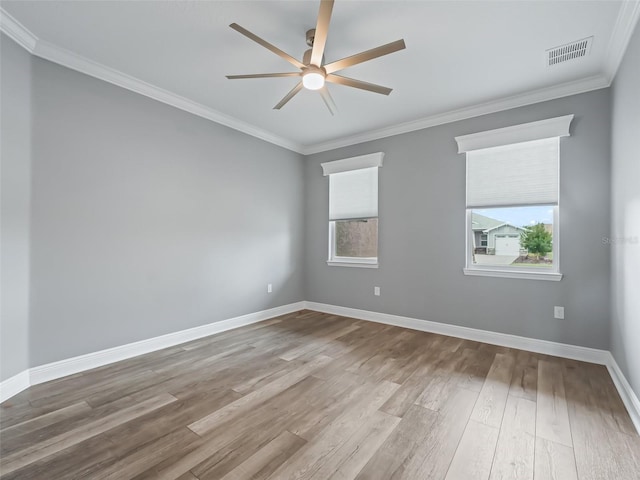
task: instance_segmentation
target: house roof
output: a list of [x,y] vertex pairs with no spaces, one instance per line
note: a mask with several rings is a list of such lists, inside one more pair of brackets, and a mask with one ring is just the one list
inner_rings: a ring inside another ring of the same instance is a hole
[[496,228],[504,224],[505,222],[481,215],[476,213],[472,213],[472,230],[485,230],[489,229]]
[[521,227],[508,223],[505,222],[497,226],[489,228],[483,231],[485,233],[487,233],[492,230],[499,228],[503,226],[507,226],[520,230],[525,231],[526,229],[522,227]]
[[476,213],[472,213],[472,230],[477,231],[481,231],[485,233],[503,226],[510,226],[517,229],[524,231],[524,228],[506,222],[481,215]]

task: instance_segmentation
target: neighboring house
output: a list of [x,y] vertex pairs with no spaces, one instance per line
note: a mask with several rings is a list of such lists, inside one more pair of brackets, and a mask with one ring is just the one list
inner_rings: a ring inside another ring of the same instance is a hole
[[521,233],[526,232],[524,228],[512,225],[508,223],[478,214],[472,212],[472,226],[474,246],[474,252],[478,254],[503,255],[520,255],[520,237]]

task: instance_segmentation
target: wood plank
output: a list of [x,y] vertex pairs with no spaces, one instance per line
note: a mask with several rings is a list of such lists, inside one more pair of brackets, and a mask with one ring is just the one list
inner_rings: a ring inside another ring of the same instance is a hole
[[169,454],[179,451],[184,451],[192,444],[197,444],[201,440],[198,436],[188,429],[183,427],[161,437],[155,441],[149,442],[141,447],[134,443],[129,454],[110,465],[106,466],[92,475],[92,480],[119,480],[125,478],[133,478],[137,475],[144,472],[164,458]]
[[340,479],[354,478],[362,469],[402,419],[376,410],[355,433],[323,463],[311,478],[315,480],[323,480],[330,478],[335,480]]
[[406,466],[411,458],[415,456],[421,444],[421,440],[425,436],[425,432],[431,432],[438,419],[440,413],[411,404],[408,408],[398,425],[387,439],[359,472],[356,478],[361,479],[375,479],[410,478],[403,475]]
[[1,480],[20,480],[79,479],[92,478],[92,474],[100,471],[102,467],[117,460],[114,451],[116,447],[110,440],[103,438],[103,435],[98,435],[79,443],[71,446],[39,460],[32,462],[17,470],[7,474],[0,466]]
[[253,408],[260,403],[265,401],[286,389],[309,375],[315,370],[330,363],[333,359],[321,355],[308,363],[269,384],[264,387],[249,394],[222,408],[217,410],[188,426],[191,430],[200,435],[203,435],[217,426],[222,423]]
[[499,428],[501,424],[505,406],[510,386],[515,360],[513,356],[498,353],[485,380],[472,414],[471,419],[489,426]]
[[186,472],[186,473],[177,478],[176,480],[199,480],[194,474],[190,472]]
[[289,431],[307,440],[313,439],[330,423],[361,399],[370,395],[376,385],[362,377],[346,371],[332,379],[326,382],[326,390],[311,402],[313,406],[306,414],[288,426]]
[[438,421],[430,431],[423,434],[419,447],[409,460],[403,475],[407,478],[424,479],[441,479],[445,476],[467,424],[479,393],[464,389],[456,389],[447,404],[439,412]]
[[281,354],[279,357],[286,361],[290,361],[321,349],[332,341],[350,333],[360,328],[358,325],[341,326],[341,327],[322,335],[315,337],[311,340],[306,342],[301,345]]
[[295,422],[297,418],[291,419],[292,413],[297,412],[301,415],[307,414],[305,406],[309,404],[311,399],[321,395],[326,384],[313,376],[309,376],[290,388],[275,397],[273,402],[268,402],[238,418],[233,423],[233,428],[229,428],[224,424],[210,432],[201,445],[187,454],[168,458],[161,462],[148,472],[148,478],[174,478],[197,467],[204,468],[209,467],[213,458],[226,446],[233,448],[234,441],[241,446],[246,438],[255,438],[256,433],[273,432],[273,439],[285,428],[289,426],[286,422]]
[[592,412],[578,408],[576,412],[572,414],[572,422],[575,426],[573,430],[574,434],[574,451],[578,476],[580,480],[614,479],[619,480],[637,480],[640,469],[638,458],[640,451],[640,442],[635,437],[614,431],[609,431]]
[[7,428],[2,430],[2,440],[5,442],[10,442],[16,437],[20,435],[24,435],[47,426],[52,425],[66,419],[89,412],[91,408],[85,400],[73,404],[33,418],[15,424]]
[[[31,387],[0,406],[0,468],[4,480],[98,479],[111,478],[207,480],[225,478],[283,478],[439,479],[450,477],[487,478],[487,462],[491,463],[489,479],[528,480],[561,480],[637,480],[640,469],[640,440],[605,368],[601,366],[304,310],[256,326],[248,326]],[[548,439],[568,429],[574,448]],[[208,418],[212,421],[198,434],[187,427]],[[497,430],[495,454],[490,451]]]
[[588,364],[583,367],[589,371],[588,378],[594,397],[598,409],[608,428],[633,436],[637,435],[636,430],[626,409],[605,366],[601,365]]
[[538,366],[538,389],[537,398],[536,435],[545,439],[571,447],[573,446],[567,406],[565,395],[565,389],[561,364],[540,359]]
[[391,337],[385,342],[377,348],[373,349],[369,348],[368,354],[353,362],[345,370],[364,376],[373,376],[382,366],[385,360],[392,358],[396,349],[406,342],[410,341],[413,337],[413,332],[400,329],[390,330]]
[[578,480],[573,448],[553,442],[537,436],[535,443],[535,473],[534,480]]
[[446,475],[445,480],[466,480],[470,479],[479,480],[485,480],[489,478],[492,462],[496,447],[499,432],[497,428],[489,426],[485,424],[470,420],[467,425]]
[[336,359],[348,354],[357,348],[363,345],[370,344],[373,338],[375,338],[379,335],[384,335],[384,333],[393,329],[391,326],[382,324],[373,324],[368,322],[358,321],[353,323],[362,327],[364,322],[367,328],[361,328],[339,338],[331,341],[323,347],[319,353],[329,356]]
[[512,378],[509,394],[515,396],[524,398],[535,402],[537,399],[538,361],[539,355],[529,352],[523,351],[519,351],[516,356],[516,361]]
[[460,373],[460,378],[458,382],[458,387],[481,392],[483,385],[495,358],[495,354],[475,349],[465,348],[462,354],[466,359]]
[[342,414],[321,431],[314,440],[297,452],[268,478],[281,480],[292,479],[300,480],[311,478],[323,465],[332,454],[352,435],[358,430],[364,420],[373,414],[393,393],[399,385],[389,382],[383,381],[376,386],[369,396],[360,400]]
[[457,388],[444,408],[437,412],[415,405],[409,408],[399,425],[362,470],[356,478],[361,479],[387,479],[392,478],[425,479],[436,479],[440,480],[444,478],[454,455],[478,396],[478,392]]
[[0,463],[3,473],[9,473],[55,453],[106,431],[175,401],[176,398],[168,394],[163,394],[159,396],[122,410],[50,439],[37,443],[30,447],[0,459]]
[[421,394],[416,400],[415,403],[425,408],[433,410],[440,410],[446,403],[451,394],[459,388],[460,383],[464,383],[468,379],[468,375],[464,373],[469,367],[470,359],[478,352],[470,349],[462,349],[461,354],[441,356],[435,364],[428,383]]
[[[68,386],[66,390],[59,390],[55,393],[49,396],[41,395],[31,401],[32,406],[37,408],[42,407],[50,408],[52,410],[58,409],[80,401],[85,400],[90,406],[95,407],[88,399],[93,395],[98,395],[103,392],[107,392],[111,394],[108,399],[111,400],[117,395],[123,396],[130,395],[144,388],[143,383],[146,387],[162,380],[160,376],[156,375],[152,370],[144,370],[142,371],[135,371],[128,374],[108,374],[104,376],[93,377],[93,382],[90,376],[86,379],[74,379],[70,384],[79,384],[69,391]],[[87,379],[89,385],[82,386]]]
[[443,348],[446,343],[446,339],[451,337],[438,336],[430,342],[427,353],[415,370],[409,375],[401,386],[396,392],[383,406],[381,410],[392,415],[402,417],[416,400],[424,391],[434,371],[438,367],[438,363],[442,356],[449,356],[448,348]]
[[439,336],[430,333],[415,331],[412,339],[400,347],[396,352],[397,356],[388,361],[383,362],[383,367],[377,371],[377,377],[381,380],[385,380],[400,384],[403,384],[414,371],[423,364],[433,355],[434,345]]
[[[233,422],[235,433],[230,435],[228,425],[224,424],[211,432],[209,436],[232,439],[232,441],[222,442],[223,447],[216,450],[209,449],[209,457],[190,470],[201,479],[217,479],[224,476],[274,439],[285,429],[292,433],[292,426],[309,415],[309,410],[314,411],[316,404],[331,396],[333,392],[325,392],[326,383],[320,381],[312,377],[308,377],[294,385],[247,415]],[[244,427],[244,434],[238,435],[236,426],[240,422]]]
[[244,462],[223,477],[222,480],[244,480],[250,478],[254,480],[267,478],[274,471],[287,459],[302,447],[307,441],[285,430],[278,436]]
[[283,361],[280,365],[276,366],[270,365],[269,368],[259,369],[257,373],[249,378],[239,382],[232,387],[232,390],[243,395],[250,392],[258,389],[269,383],[270,383],[302,366],[304,362],[298,361],[291,361],[289,362]]
[[490,480],[533,480],[534,474],[536,403],[525,398],[509,395],[506,404],[504,414],[490,476]]

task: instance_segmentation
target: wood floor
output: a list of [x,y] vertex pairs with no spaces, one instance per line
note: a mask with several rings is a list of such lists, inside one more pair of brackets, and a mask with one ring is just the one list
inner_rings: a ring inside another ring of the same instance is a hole
[[638,480],[640,476],[640,440],[604,367],[459,339],[307,311],[303,311],[32,387],[1,405],[1,479],[266,479],[433,479]]

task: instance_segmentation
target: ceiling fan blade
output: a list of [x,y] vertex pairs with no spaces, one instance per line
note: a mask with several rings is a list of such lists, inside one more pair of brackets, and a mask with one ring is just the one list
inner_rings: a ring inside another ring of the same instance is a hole
[[320,67],[321,65],[326,43],[329,27],[334,0],[322,0],[320,6],[315,32],[310,63],[313,65]]
[[254,34],[235,23],[231,23],[230,27],[235,30],[278,55],[292,64],[298,68],[302,69],[306,66],[300,62],[290,55],[286,53]]
[[286,73],[273,73],[257,74],[235,75],[227,75],[226,78],[229,79],[241,79],[262,78],[285,77],[290,77],[301,76],[303,72],[288,72]]
[[393,89],[385,87],[367,82],[362,81],[334,74],[328,74],[325,78],[327,82],[348,86],[373,92],[385,95],[389,95]]
[[386,55],[407,48],[403,40],[399,40],[349,57],[348,57],[326,65],[324,67],[327,73],[332,73],[354,65]]
[[274,105],[273,109],[280,109],[289,101],[301,90],[303,86],[302,82],[300,82],[278,103],[275,107]]
[[331,114],[334,115],[337,110],[337,108],[333,99],[328,89],[325,84],[325,86],[319,90],[320,93],[323,99]]

